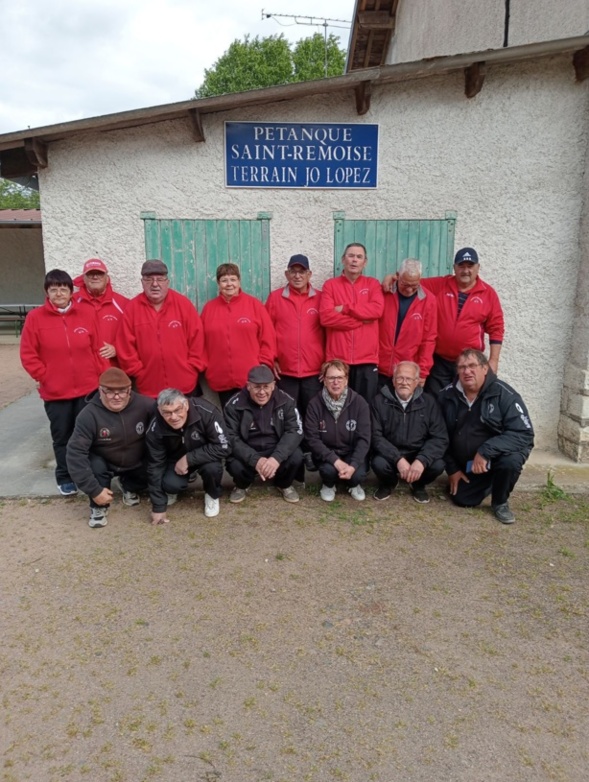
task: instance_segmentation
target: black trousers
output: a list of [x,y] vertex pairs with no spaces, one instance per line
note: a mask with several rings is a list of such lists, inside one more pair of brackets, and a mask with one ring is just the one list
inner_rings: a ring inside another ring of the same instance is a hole
[[81,396],[75,398],[64,400],[45,401],[44,406],[46,414],[49,420],[53,449],[56,461],[55,475],[57,484],[61,485],[72,481],[67,465],[66,454],[67,445],[74,429],[76,417],[86,404],[86,396]]
[[[311,399],[321,391],[322,385],[317,375],[300,378],[290,376],[282,375],[277,384],[279,388],[289,394],[295,401],[298,410],[303,420],[306,414],[307,407]],[[296,477],[300,482],[304,482],[305,472],[304,464],[303,463]],[[304,454],[311,451],[304,437],[301,446]]]
[[[293,480],[303,464],[303,454],[300,448],[297,447],[293,453],[286,460],[282,462],[276,472],[275,477],[271,480],[272,484],[279,488],[286,488],[292,485]],[[251,467],[235,457],[230,457],[227,461],[226,466],[228,472],[234,480],[235,486],[241,489],[247,489],[258,475],[254,467]],[[260,452],[260,457],[271,457],[273,450]]]
[[378,373],[377,364],[364,364],[350,365],[349,386],[361,396],[370,404],[371,404],[378,391]]
[[[143,491],[147,488],[147,466],[146,462],[131,470],[122,470],[108,462],[102,457],[91,452],[89,456],[90,466],[93,473],[101,487],[110,489],[112,480],[115,476],[119,477],[121,485],[124,491],[136,493]],[[90,507],[106,507],[97,505],[91,497],[90,500]]]
[[434,353],[434,362],[426,381],[424,390],[436,396],[441,389],[452,383],[456,375],[456,365],[454,361],[449,361]]
[[[220,461],[213,461],[200,466],[195,470],[202,479],[204,492],[214,499],[218,499],[222,494],[222,488],[223,466]],[[190,473],[183,475],[179,475],[175,472],[174,467],[176,462],[169,464],[162,480],[162,490],[168,494],[176,494],[187,489],[189,480]]]
[[317,466],[323,484],[329,488],[333,488],[337,482],[343,483],[348,488],[352,488],[362,483],[366,478],[368,470],[366,464],[359,465],[352,476],[349,480],[340,480],[337,469],[330,463],[326,462],[317,462],[313,459]]
[[497,457],[491,461],[491,469],[486,473],[477,475],[470,473],[466,474],[470,482],[459,481],[457,495],[451,495],[451,500],[457,505],[463,507],[473,507],[478,505],[491,493],[491,501],[493,506],[506,503],[521,473],[526,457],[520,453],[514,453]]
[[[371,466],[373,471],[377,477],[379,484],[391,488],[397,485],[399,479],[398,474],[397,465],[380,455],[375,455],[372,459]],[[432,482],[444,472],[445,466],[443,459],[439,459],[425,468],[420,479],[411,485],[416,488],[423,488]],[[412,463],[418,454],[406,455],[405,457],[409,463]]]

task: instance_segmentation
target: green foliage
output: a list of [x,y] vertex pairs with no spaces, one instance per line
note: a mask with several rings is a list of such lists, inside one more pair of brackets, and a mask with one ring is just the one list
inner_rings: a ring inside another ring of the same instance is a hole
[[546,484],[541,493],[541,506],[543,507],[548,504],[561,500],[568,500],[568,494],[554,482],[554,475],[552,471],[548,471]]
[[[205,69],[204,81],[195,92],[196,99],[266,87],[321,78],[325,77],[325,45],[323,36],[317,33],[310,37],[299,40],[293,48],[282,34],[262,38],[245,36],[243,41],[235,40],[228,49],[214,64],[211,69]],[[345,51],[339,48],[337,36],[329,35],[327,42],[327,54],[328,76],[339,75],[343,73],[345,62]]]
[[40,205],[40,198],[38,192],[18,185],[8,180],[0,178],[0,209],[38,209]]

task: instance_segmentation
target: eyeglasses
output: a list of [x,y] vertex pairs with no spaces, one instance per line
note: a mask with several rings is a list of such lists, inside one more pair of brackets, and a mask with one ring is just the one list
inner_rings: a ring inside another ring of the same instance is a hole
[[100,390],[107,398],[112,399],[116,397],[123,398],[127,397],[131,391],[131,387],[126,388],[122,389],[112,389],[101,387],[100,386]]
[[414,377],[400,376],[396,375],[394,379],[402,383],[413,383],[418,381],[418,378]]
[[160,413],[164,418],[168,419],[180,416],[186,411],[185,405],[181,405],[171,410],[159,409]]
[[168,282],[168,277],[158,276],[143,276],[141,280],[149,285],[158,284],[162,284]]
[[468,370],[473,370],[477,368],[478,367],[482,366],[480,363],[472,362],[471,363],[462,365],[457,365],[457,370],[458,372],[462,372]]
[[342,382],[347,378],[344,376],[326,376],[325,375],[324,380],[330,382]]
[[308,270],[302,269],[296,270],[292,268],[287,270],[288,274],[291,276],[305,276],[308,272]]

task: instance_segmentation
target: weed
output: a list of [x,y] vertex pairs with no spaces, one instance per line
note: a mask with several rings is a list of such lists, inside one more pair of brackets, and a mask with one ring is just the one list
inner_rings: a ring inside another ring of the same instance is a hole
[[554,472],[548,470],[546,484],[543,488],[540,497],[540,503],[542,508],[549,504],[562,500],[568,500],[569,496],[565,491],[554,482]]

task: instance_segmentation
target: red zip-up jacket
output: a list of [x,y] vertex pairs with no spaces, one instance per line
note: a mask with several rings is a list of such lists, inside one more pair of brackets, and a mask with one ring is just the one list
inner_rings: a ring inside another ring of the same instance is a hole
[[117,355],[120,366],[129,376],[135,378],[137,391],[154,399],[162,389],[173,387],[185,394],[191,394],[196,386],[199,374],[206,367],[202,322],[195,307],[187,297],[173,290],[169,290],[161,308],[156,310],[142,291],[127,304],[122,323],[117,333],[116,346]]
[[458,316],[458,288],[454,274],[442,277],[422,278],[421,285],[436,296],[438,312],[438,332],[435,353],[447,360],[454,362],[463,349],[470,348],[484,351],[485,343],[485,333],[489,335],[490,343],[502,344],[504,336],[504,316],[498,295],[490,285],[478,278],[473,288],[469,290],[467,299]]
[[247,374],[252,367],[262,364],[273,367],[276,354],[276,337],[274,327],[264,306],[258,299],[242,291],[228,301],[220,295],[205,304],[202,315],[208,364],[206,375],[207,381],[213,391],[225,391],[244,386],[247,380]]
[[[380,282],[374,278],[361,275],[352,284],[343,273],[340,277],[329,279],[323,286],[320,310],[320,322],[326,329],[326,361],[340,359],[351,365],[371,363],[378,364],[379,334],[379,326],[378,321],[382,315],[384,307],[384,298]],[[335,312],[335,306],[344,305],[341,313]]]
[[[94,313],[97,335],[100,349],[105,343],[115,345],[117,332],[121,324],[124,312],[129,302],[128,298],[113,291],[110,280],[102,296],[91,296],[84,285],[83,274],[72,281],[79,289],[73,297],[77,304],[81,306],[83,310],[87,308]],[[112,366],[119,366],[116,357],[108,361]]]
[[319,319],[319,311],[321,292],[309,286],[307,293],[301,294],[288,285],[270,293],[266,302],[266,306],[276,332],[277,356],[281,373],[287,376],[299,378],[319,375],[325,354],[325,334]]
[[435,296],[419,287],[415,298],[411,303],[401,326],[397,340],[395,338],[399,308],[399,296],[396,290],[384,295],[384,312],[379,324],[379,372],[391,378],[395,367],[400,361],[411,361],[420,365],[420,378],[426,378],[433,364],[433,355],[437,333],[437,306]]
[[106,368],[99,356],[94,318],[84,311],[73,301],[66,313],[60,313],[47,299],[43,306],[30,312],[26,318],[21,338],[20,349],[21,363],[30,376],[39,383],[39,394],[44,401],[65,400],[85,396],[97,388],[99,375]]

